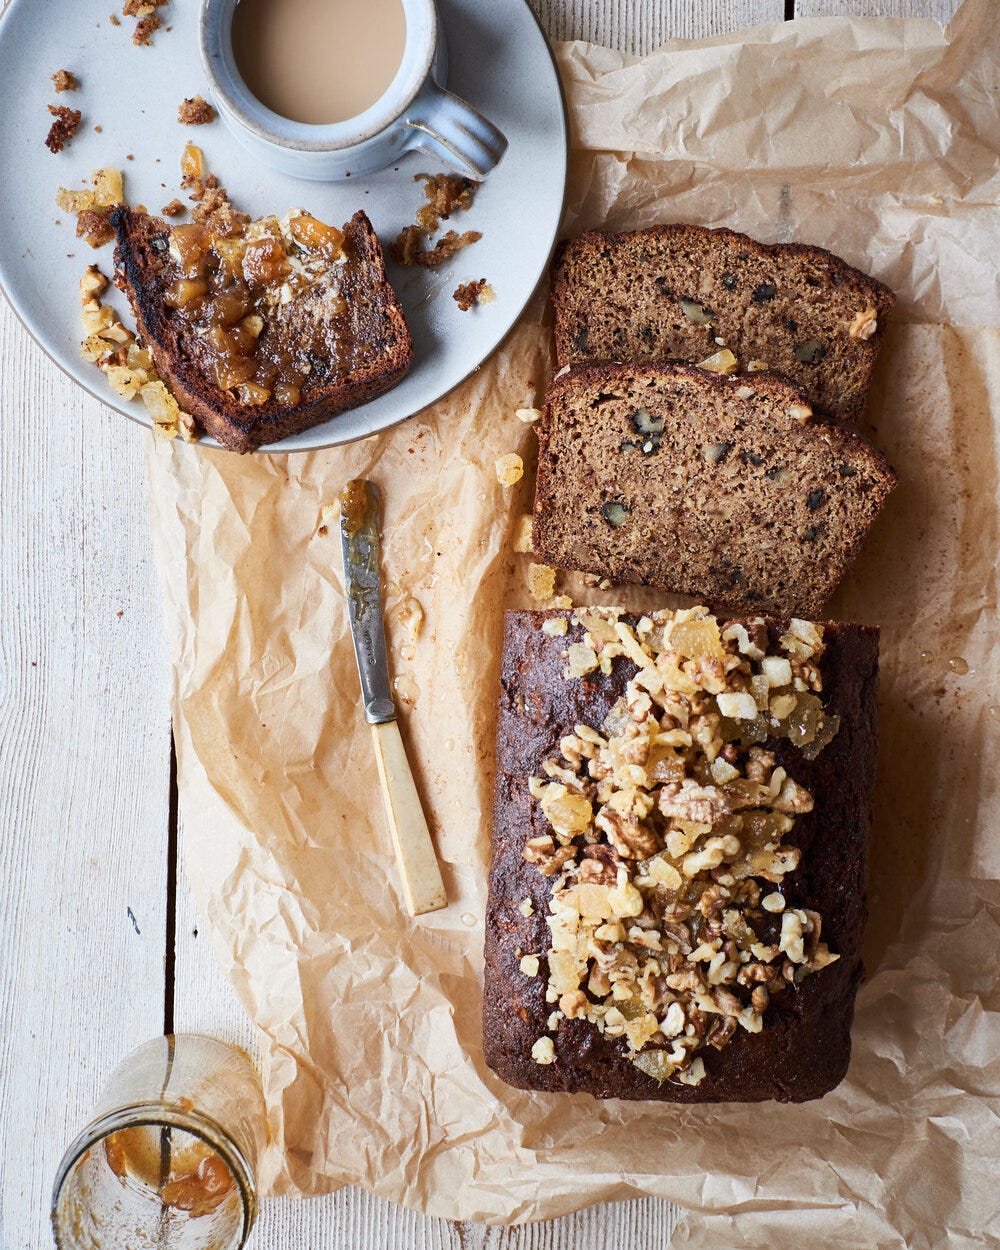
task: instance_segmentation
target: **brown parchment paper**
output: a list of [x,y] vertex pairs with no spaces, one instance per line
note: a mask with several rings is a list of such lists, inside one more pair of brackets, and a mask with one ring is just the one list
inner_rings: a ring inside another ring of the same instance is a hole
[[[262,1177],[270,1193],[312,1195],[355,1181],[415,1209],[455,1217],[506,1223],[551,1216],[600,1200],[660,1194],[699,1214],[675,1233],[676,1246],[966,1247],[1000,1243],[1000,829],[995,762],[1000,696],[996,647],[1000,384],[1000,34],[992,0],[969,0],[946,33],[932,21],[807,20],[698,43],[674,42],[641,61],[578,42],[557,48],[573,125],[572,173],[565,228],[685,220],[734,226],[769,241],[796,238],[826,245],[892,284],[901,298],[870,406],[874,435],[899,470],[900,485],[830,612],[883,626],[880,775],[872,853],[869,979],[859,997],[851,1073],[840,1088],[817,1104],[677,1108],[529,1094],[506,1088],[483,1066],[480,1035],[481,955],[501,608],[526,602],[526,556],[512,553],[513,524],[529,508],[534,434],[513,413],[541,396],[551,363],[542,299],[499,352],[453,395],[392,432],[340,450],[242,458],[198,447],[151,445],[148,463],[154,536],[173,640],[174,706],[189,879],[221,963],[266,1039],[265,1084],[275,1138]],[[385,496],[385,568],[392,667],[400,680],[403,728],[445,869],[450,908],[415,922],[405,916],[382,814],[346,620],[336,522],[324,530],[321,510],[354,475],[372,476]],[[514,490],[498,485],[493,461],[510,450],[524,455],[529,473]],[[419,636],[407,622],[413,599],[425,614]]]

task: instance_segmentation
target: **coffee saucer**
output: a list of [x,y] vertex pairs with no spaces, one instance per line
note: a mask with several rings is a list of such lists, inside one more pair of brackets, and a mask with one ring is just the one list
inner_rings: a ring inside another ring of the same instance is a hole
[[[78,278],[91,262],[111,273],[111,245],[94,250],[74,234],[74,220],[55,206],[58,187],[84,187],[95,168],[114,165],[124,170],[126,198],[155,212],[180,193],[180,156],[187,141],[197,143],[236,207],[257,216],[301,207],[338,226],[362,207],[385,245],[412,221],[425,198],[413,175],[442,170],[434,158],[415,151],[388,170],[336,183],[307,182],[278,174],[251,160],[219,119],[207,126],[179,125],[176,109],[187,96],[209,95],[199,57],[197,5],[176,0],[157,10],[164,25],[147,48],[132,45],[133,18],[110,23],[108,0],[49,0],[41,40],[37,0],[10,0],[0,20],[0,112],[0,168],[5,171],[5,194],[0,199],[0,286],[27,329],[54,362],[96,398],[143,425],[151,424],[142,403],[118,398],[97,368],[80,355]],[[546,271],[560,224],[567,170],[567,125],[559,80],[547,41],[524,0],[438,0],[449,63],[447,86],[493,121],[510,141],[505,157],[478,190],[472,208],[448,225],[482,232],[482,238],[436,269],[389,268],[414,339],[414,365],[398,387],[376,400],[263,450],[306,450],[340,444],[387,429],[446,395],[485,360],[511,330]],[[46,105],[59,103],[83,111],[79,132],[62,153],[53,156],[43,144],[51,120]],[[463,312],[451,295],[458,285],[485,278],[495,293],[495,301]],[[50,76],[60,69],[72,70],[81,84],[77,92],[55,95]],[[115,303],[128,325],[133,318],[116,292],[105,297]]]

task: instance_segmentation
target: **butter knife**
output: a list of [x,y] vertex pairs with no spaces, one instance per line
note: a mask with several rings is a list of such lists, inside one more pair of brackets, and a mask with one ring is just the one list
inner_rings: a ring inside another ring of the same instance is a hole
[[346,591],[353,642],[360,678],[364,712],[371,729],[382,794],[409,912],[415,916],[445,907],[447,900],[437,858],[399,731],[389,675],[384,626],[380,570],[380,503],[377,489],[370,481],[358,479],[348,482],[341,495],[341,535]]

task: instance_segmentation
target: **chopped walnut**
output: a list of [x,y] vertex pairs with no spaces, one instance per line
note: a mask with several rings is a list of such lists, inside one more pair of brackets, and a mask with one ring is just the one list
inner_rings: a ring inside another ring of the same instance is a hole
[[208,124],[214,121],[216,114],[214,107],[199,94],[190,98],[186,98],[178,108],[178,122],[185,125],[201,125]]
[[530,563],[528,569],[528,588],[531,598],[540,602],[550,599],[554,595],[556,579],[556,571],[553,567],[536,563]]
[[52,153],[60,153],[73,138],[80,124],[82,116],[81,111],[62,106],[48,105],[48,111],[54,118],[44,143]]
[[52,80],[56,93],[61,93],[67,91],[76,91],[79,86],[78,80],[73,72],[65,69],[61,69],[52,75]]
[[161,208],[161,212],[164,216],[173,217],[181,215],[186,211],[186,207],[182,201],[176,197]]
[[871,305],[856,313],[848,329],[849,337],[865,340],[870,338],[877,332],[877,309]]
[[518,519],[515,526],[513,541],[513,550],[518,553],[530,553],[532,549],[532,527],[533,519],[531,514],[523,514]]
[[505,486],[513,486],[523,477],[523,462],[521,457],[515,453],[508,453],[499,457],[495,462],[495,470],[498,481]]

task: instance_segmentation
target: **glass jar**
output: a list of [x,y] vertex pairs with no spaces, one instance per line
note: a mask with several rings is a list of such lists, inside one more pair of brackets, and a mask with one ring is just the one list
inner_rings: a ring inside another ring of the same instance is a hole
[[70,1145],[60,1164],[53,1192],[52,1225],[58,1250],[240,1250],[245,1245],[257,1215],[256,1168],[267,1134],[265,1106],[260,1081],[246,1055],[215,1039],[191,1033],[156,1038],[131,1053],[111,1076],[92,1120]]

